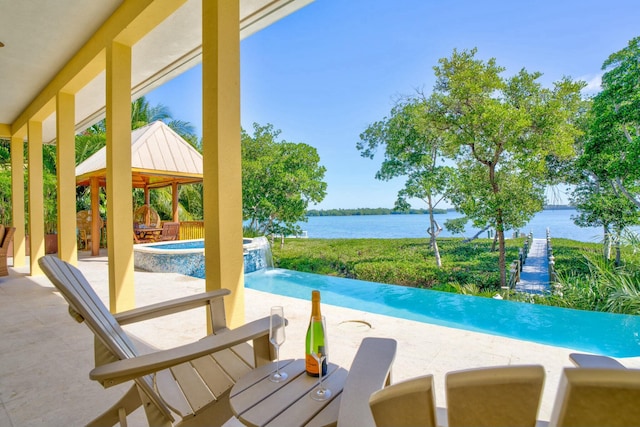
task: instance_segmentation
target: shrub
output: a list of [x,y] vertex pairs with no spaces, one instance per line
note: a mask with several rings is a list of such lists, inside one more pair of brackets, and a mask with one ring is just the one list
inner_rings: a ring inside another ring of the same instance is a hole
[[[490,252],[492,241],[488,239],[478,239],[468,243],[456,238],[438,239],[444,268],[438,269],[427,239],[288,239],[284,248],[273,248],[275,265],[282,268],[358,279],[376,282],[424,288],[434,288],[451,291],[455,289],[452,284],[457,283],[462,285],[471,284],[478,287],[481,292],[499,290],[498,252]],[[523,243],[523,239],[510,239],[507,253],[508,259],[514,259]]]

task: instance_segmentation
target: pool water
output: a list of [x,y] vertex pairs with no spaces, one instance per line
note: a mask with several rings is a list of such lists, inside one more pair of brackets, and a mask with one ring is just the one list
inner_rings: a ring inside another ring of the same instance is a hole
[[321,290],[323,303],[416,321],[529,341],[614,357],[629,357],[640,356],[640,316],[584,311],[456,294],[305,273],[288,270],[271,268],[245,274],[245,287],[253,289],[301,299],[309,300],[313,289]]
[[[139,244],[134,246],[134,266],[142,270],[156,272],[173,272],[200,278],[205,278],[205,260],[204,256],[205,250],[204,239],[187,240]],[[243,243],[244,272],[247,273],[268,267],[273,265],[272,257],[268,240],[263,237],[249,239],[244,237]]]

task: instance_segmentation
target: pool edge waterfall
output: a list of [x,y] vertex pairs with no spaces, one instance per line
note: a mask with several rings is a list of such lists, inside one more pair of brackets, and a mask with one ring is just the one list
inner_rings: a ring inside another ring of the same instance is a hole
[[[204,239],[197,239],[193,240],[187,240],[141,244],[134,246],[134,268],[152,272],[177,273],[200,278],[205,278],[204,257]],[[273,266],[270,243],[267,238],[263,237],[243,238],[244,273],[249,273]]]

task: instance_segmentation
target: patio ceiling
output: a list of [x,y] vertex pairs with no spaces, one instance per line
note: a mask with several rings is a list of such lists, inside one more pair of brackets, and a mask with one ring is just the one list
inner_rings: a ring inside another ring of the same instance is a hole
[[[43,140],[48,143],[55,139],[55,109],[50,106],[52,100],[39,94],[53,82],[63,68],[119,8],[131,1],[113,0],[88,1],[84,0],[60,0],[43,2],[0,0],[0,41],[4,46],[0,48],[0,68],[2,75],[0,86],[0,137],[9,137],[18,133],[31,117],[40,115],[43,123]],[[180,8],[132,46],[132,99],[136,99],[179,74],[201,62],[201,0],[186,0]],[[246,37],[306,5],[314,0],[240,0],[240,38]],[[105,74],[103,70],[80,87],[69,88],[75,96],[76,131],[80,131],[105,117]]]

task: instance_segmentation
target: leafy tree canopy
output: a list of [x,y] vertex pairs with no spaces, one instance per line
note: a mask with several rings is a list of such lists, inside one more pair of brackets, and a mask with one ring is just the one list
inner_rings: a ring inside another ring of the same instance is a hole
[[326,168],[319,164],[320,159],[316,149],[304,143],[293,143],[285,141],[276,141],[280,133],[270,124],[263,126],[253,123],[253,136],[242,130],[242,172],[243,194],[243,219],[250,221],[249,227],[263,234],[292,234],[301,232],[297,222],[306,220],[306,212],[310,202],[319,203],[325,197],[327,184],[323,181]]
[[484,61],[476,57],[477,49],[459,51],[455,49],[450,58],[442,58],[434,69],[437,78],[432,98],[442,138],[446,140],[445,151],[457,164],[457,171],[448,196],[457,208],[473,221],[478,229],[490,224],[495,227],[499,244],[501,279],[503,287],[506,282],[504,230],[521,227],[538,211],[543,208],[545,188],[551,180],[547,163],[548,158],[565,159],[574,155],[573,145],[580,132],[576,124],[584,103],[579,94],[585,82],[573,82],[567,77],[555,83],[551,89],[543,88],[538,81],[542,73],[522,70],[510,77],[501,76],[505,69],[499,66],[494,58]]
[[630,40],[627,47],[609,56],[603,65],[604,74],[602,80],[602,91],[594,97],[590,117],[589,135],[584,146],[584,157],[589,160],[589,168],[601,179],[611,180],[627,198],[640,207],[640,36]]

